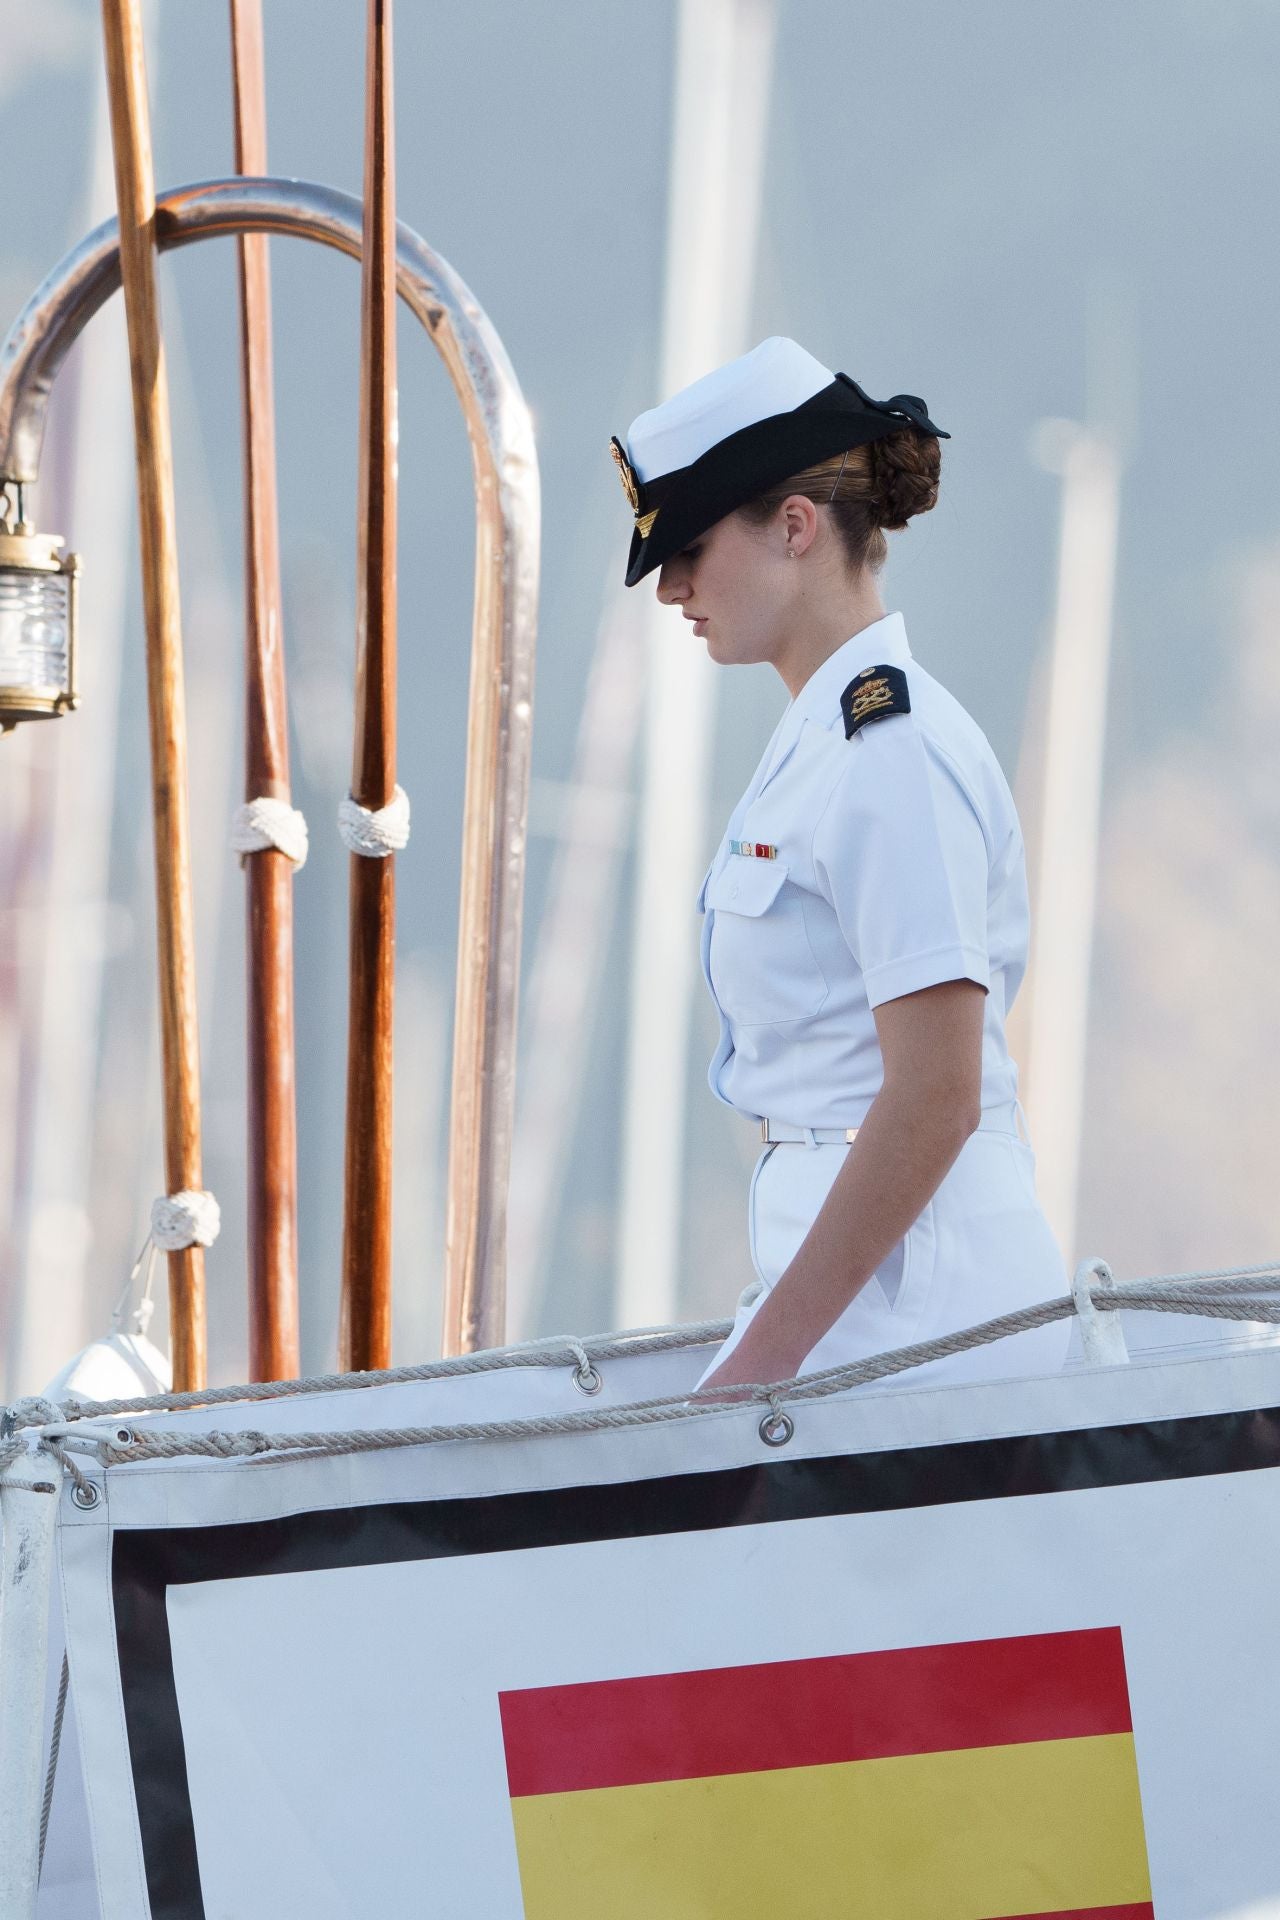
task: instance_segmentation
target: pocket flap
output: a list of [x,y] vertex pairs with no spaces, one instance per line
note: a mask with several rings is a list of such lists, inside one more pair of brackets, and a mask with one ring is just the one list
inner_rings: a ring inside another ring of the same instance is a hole
[[725,867],[708,882],[705,897],[706,907],[753,917],[763,914],[773,902],[787,876],[787,867],[777,859],[767,860],[731,855]]

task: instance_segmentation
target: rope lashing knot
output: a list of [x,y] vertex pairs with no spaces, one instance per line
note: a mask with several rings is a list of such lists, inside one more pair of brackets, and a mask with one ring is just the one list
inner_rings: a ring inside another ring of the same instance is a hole
[[240,855],[241,865],[250,853],[271,849],[281,851],[298,870],[305,864],[308,852],[308,832],[306,820],[302,813],[285,800],[264,796],[254,799],[238,807],[233,816],[230,834],[231,848]]
[[761,1440],[770,1447],[780,1447],[786,1445],[793,1436],[795,1429],[793,1420],[783,1407],[777,1391],[771,1391],[768,1395],[769,1412],[761,1419],[758,1430]]
[[165,1252],[181,1251],[196,1245],[208,1248],[213,1244],[220,1230],[220,1207],[213,1193],[202,1190],[182,1190],[172,1195],[159,1197],[153,1201],[151,1212],[151,1235],[156,1247]]
[[26,1396],[15,1401],[11,1407],[5,1409],[5,1417],[0,1426],[0,1431],[7,1432],[65,1422],[67,1415],[64,1408],[42,1396]]
[[[0,1410],[0,1471],[23,1456],[35,1458],[25,1436],[33,1431],[38,1446],[53,1457],[78,1491],[87,1490],[92,1486],[64,1443],[67,1410],[42,1396],[27,1396]],[[40,1430],[55,1426],[63,1431],[56,1434]],[[30,1483],[34,1490],[47,1490],[42,1483]]]
[[572,1338],[566,1342],[576,1363],[571,1377],[574,1385],[584,1394],[593,1395],[601,1391],[604,1381],[599,1370],[594,1364],[582,1343]]
[[364,857],[382,859],[403,849],[408,843],[410,831],[410,802],[404,790],[396,785],[390,801],[384,808],[372,810],[365,808],[349,795],[341,801],[338,810],[339,835],[350,852]]

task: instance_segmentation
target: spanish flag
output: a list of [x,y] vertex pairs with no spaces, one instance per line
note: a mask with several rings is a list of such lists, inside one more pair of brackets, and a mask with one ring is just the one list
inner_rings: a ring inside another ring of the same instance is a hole
[[1107,1628],[537,1688],[499,1695],[526,1920],[832,1920],[1154,1920],[1121,1633]]

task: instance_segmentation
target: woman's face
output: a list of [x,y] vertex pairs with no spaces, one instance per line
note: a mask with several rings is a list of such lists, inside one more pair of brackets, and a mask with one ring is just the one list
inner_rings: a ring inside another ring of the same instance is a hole
[[786,528],[781,514],[764,525],[754,524],[735,512],[718,523],[685,550],[663,563],[657,578],[656,595],[664,605],[678,605],[698,636],[704,637],[710,658],[721,664],[748,664],[774,661],[797,590],[793,576],[802,569],[787,566]]

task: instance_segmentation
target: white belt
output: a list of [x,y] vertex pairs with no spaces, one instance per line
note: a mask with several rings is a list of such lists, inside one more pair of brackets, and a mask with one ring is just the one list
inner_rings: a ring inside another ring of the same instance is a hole
[[[808,1128],[766,1119],[760,1120],[760,1132],[763,1143],[850,1144],[856,1137],[860,1128]],[[981,1117],[978,1130],[1018,1134],[1019,1103],[1015,1102],[984,1111]]]
[[858,1128],[841,1129],[835,1128],[805,1128],[763,1118],[760,1123],[761,1138],[766,1144],[802,1142],[816,1144],[851,1144],[858,1132]]

